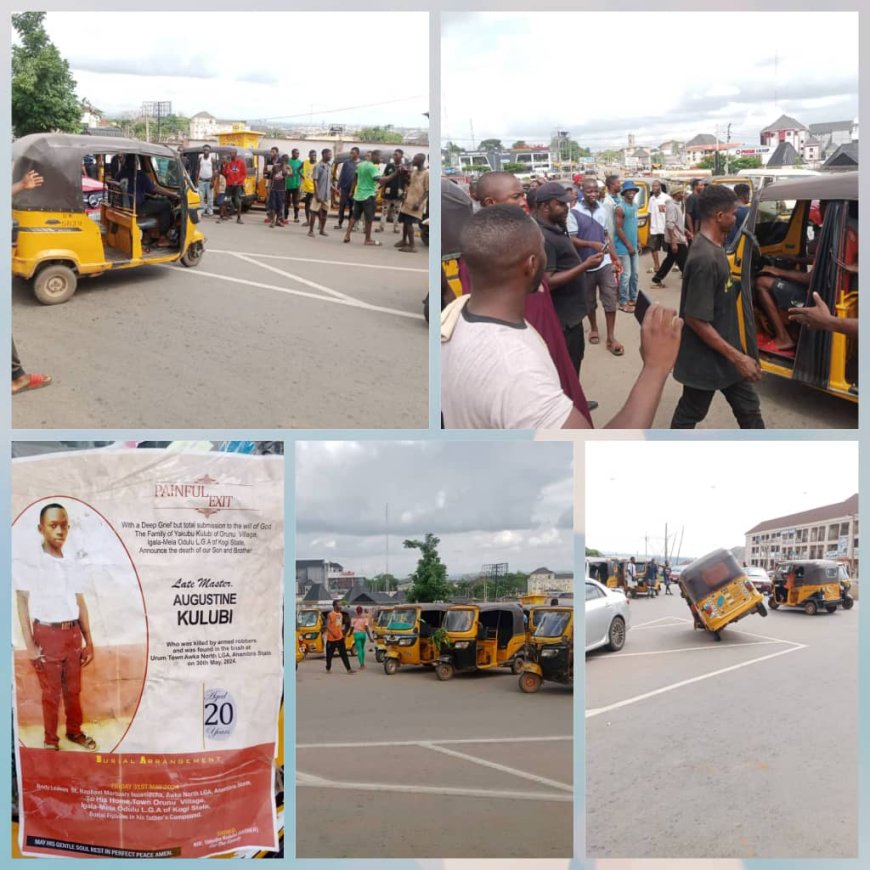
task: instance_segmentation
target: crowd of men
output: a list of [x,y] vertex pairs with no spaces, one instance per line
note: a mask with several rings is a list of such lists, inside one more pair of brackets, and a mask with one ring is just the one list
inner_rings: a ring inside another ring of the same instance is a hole
[[[334,229],[344,230],[343,242],[350,243],[354,229],[361,220],[365,246],[379,246],[383,243],[371,236],[385,231],[386,224],[392,222],[394,234],[402,236],[393,246],[401,252],[416,252],[416,228],[424,218],[428,205],[429,177],[425,154],[418,153],[408,162],[401,148],[395,149],[389,161],[383,165],[380,150],[362,152],[353,146],[347,158],[334,167],[332,149],[311,150],[303,161],[298,148],[283,156],[277,147],[271,147],[263,172],[266,185],[266,212],[264,223],[272,228],[301,223],[309,238],[328,235],[326,226],[333,197],[338,200],[338,219]],[[218,156],[207,143],[187,161],[188,172],[199,190],[205,217],[216,215],[219,223],[233,218],[242,224],[244,190],[248,169],[238,150],[230,149]],[[381,222],[375,227],[377,202],[380,192],[382,205]]]
[[[671,420],[671,428],[693,428],[705,418],[715,393],[722,392],[741,428],[764,428],[755,382],[761,379],[759,360],[743,351],[738,328],[737,293],[724,247],[740,228],[749,202],[749,188],[693,182],[690,196],[678,185],[665,194],[659,181],[651,182],[650,214],[651,285],[661,288],[674,265],[681,271],[680,313],[640,298],[637,184],[612,174],[602,184],[587,175],[578,187],[548,180],[531,182],[527,190],[512,173],[488,172],[469,191],[473,202],[459,242],[462,296],[454,300],[449,288],[442,288],[442,406],[446,428],[589,428],[596,403],[585,398],[579,379],[587,341],[600,344],[598,305],[603,309],[606,347],[615,357],[623,355],[624,347],[617,337],[617,314],[628,313],[639,319],[642,368],[620,412],[606,426],[610,428],[647,428],[651,426],[670,373],[683,387]],[[792,317],[816,328],[825,328],[821,312],[810,306]]]

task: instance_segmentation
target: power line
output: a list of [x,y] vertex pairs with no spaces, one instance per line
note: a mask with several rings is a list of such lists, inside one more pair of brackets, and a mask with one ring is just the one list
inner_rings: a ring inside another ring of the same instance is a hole
[[[318,109],[316,114],[329,114],[338,112],[349,111],[357,109],[374,107],[408,101],[423,98],[428,99],[428,95],[415,95],[407,97],[399,98],[390,100],[332,109],[322,110]],[[294,115],[287,115],[258,118],[255,120],[271,121],[290,120],[288,119],[310,117],[316,113],[313,111],[303,113],[299,113]]]

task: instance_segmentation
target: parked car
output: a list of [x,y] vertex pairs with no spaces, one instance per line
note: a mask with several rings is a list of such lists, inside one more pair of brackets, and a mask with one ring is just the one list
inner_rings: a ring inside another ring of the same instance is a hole
[[766,570],[757,566],[745,566],[745,573],[758,591],[764,594],[769,594],[772,588],[772,582]]
[[623,648],[630,625],[629,600],[621,589],[610,589],[597,581],[587,578],[585,608],[586,652],[606,646],[610,651],[617,651]]

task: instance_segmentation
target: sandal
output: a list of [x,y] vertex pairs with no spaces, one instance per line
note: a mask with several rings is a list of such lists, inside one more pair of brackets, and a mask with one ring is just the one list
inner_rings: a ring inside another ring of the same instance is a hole
[[55,743],[44,743],[43,746],[44,750],[59,751],[59,745]]
[[67,734],[66,736],[69,741],[77,745],[81,746],[89,751],[94,751],[97,749],[97,745],[93,738],[90,737],[82,732],[77,733],[79,734]]
[[363,243],[367,246],[382,246],[381,242],[377,240],[370,240]]
[[614,341],[608,341],[606,346],[608,351],[613,355],[618,357],[624,355],[624,348],[618,341],[612,340]]
[[600,343],[600,337],[598,331],[590,331],[588,340],[590,344],[596,345]]
[[34,373],[28,375],[28,381],[16,389],[13,385],[12,392],[13,395],[23,392],[42,388],[52,384],[52,376],[45,374]]
[[618,307],[621,312],[630,313],[631,313],[632,309],[626,304],[620,304]]

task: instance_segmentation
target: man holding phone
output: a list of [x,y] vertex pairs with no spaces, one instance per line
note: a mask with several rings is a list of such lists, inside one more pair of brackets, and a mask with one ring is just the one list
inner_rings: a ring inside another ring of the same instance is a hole
[[710,185],[698,197],[699,226],[687,257],[683,273],[680,312],[685,321],[681,345],[674,371],[674,378],[683,385],[683,393],[672,418],[671,429],[692,429],[705,418],[715,393],[720,390],[728,402],[741,428],[764,428],[759,399],[752,384],[762,379],[758,360],[742,352],[738,323],[739,285],[733,282],[723,244],[736,220],[737,197],[726,185]]

